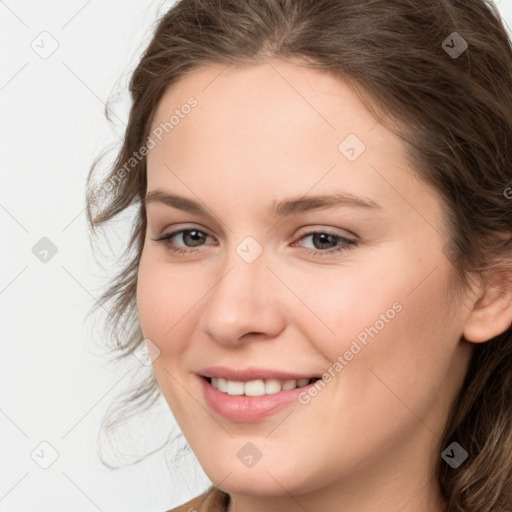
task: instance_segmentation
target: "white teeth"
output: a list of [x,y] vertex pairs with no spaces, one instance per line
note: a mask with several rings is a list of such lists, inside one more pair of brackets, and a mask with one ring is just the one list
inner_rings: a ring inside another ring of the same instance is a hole
[[249,381],[245,383],[244,390],[245,395],[250,396],[260,396],[265,394],[265,384],[263,380],[252,380],[254,381]]
[[243,382],[240,382],[230,381],[228,379],[227,384],[227,391],[226,389],[227,394],[234,395],[243,395],[244,393],[244,386],[245,386]]
[[288,380],[284,382],[283,381],[282,388],[283,390],[287,390],[294,389],[297,387],[297,381],[294,379],[290,380]]
[[227,383],[226,379],[222,378],[218,378],[217,381],[217,386],[216,386],[219,390],[223,392],[227,392]]
[[306,386],[312,380],[307,378],[299,379],[293,379],[282,381],[275,379],[268,379],[266,380],[260,379],[244,382],[232,381],[222,378],[217,378],[213,377],[211,381],[212,386],[220,391],[231,395],[262,396],[266,394],[274,394],[286,390],[291,390],[296,388]]
[[281,391],[282,390],[280,381],[276,379],[269,379],[265,381],[265,394],[274,394]]

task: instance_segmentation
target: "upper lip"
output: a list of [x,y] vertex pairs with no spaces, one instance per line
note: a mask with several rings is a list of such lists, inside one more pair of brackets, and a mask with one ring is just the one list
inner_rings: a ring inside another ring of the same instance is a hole
[[265,369],[253,367],[251,367],[244,369],[238,369],[220,366],[204,368],[196,373],[204,377],[210,377],[223,378],[227,380],[243,382],[262,379],[262,380],[271,379],[283,380],[283,381],[295,379],[295,380],[307,378],[319,378],[318,375],[293,372],[288,372],[280,370]]

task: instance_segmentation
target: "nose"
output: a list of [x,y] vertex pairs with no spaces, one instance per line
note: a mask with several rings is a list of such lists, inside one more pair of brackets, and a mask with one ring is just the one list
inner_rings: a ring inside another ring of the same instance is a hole
[[278,289],[279,281],[268,268],[263,254],[257,260],[250,263],[245,262],[233,251],[231,256],[225,260],[211,290],[205,297],[206,302],[200,318],[200,327],[211,339],[223,345],[236,346],[251,339],[259,338],[263,340],[278,336],[285,326],[285,317],[279,295],[284,291]]

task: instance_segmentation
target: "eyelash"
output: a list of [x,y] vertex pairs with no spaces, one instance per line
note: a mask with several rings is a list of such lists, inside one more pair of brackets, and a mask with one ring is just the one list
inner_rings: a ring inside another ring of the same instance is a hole
[[[309,236],[317,234],[326,234],[334,237],[338,241],[342,242],[342,244],[334,248],[327,250],[318,250],[308,249],[301,247],[302,250],[313,256],[326,256],[335,254],[347,250],[351,249],[353,245],[357,245],[355,241],[328,230],[322,230],[320,231],[313,231],[306,233],[299,238],[299,241]],[[171,239],[178,235],[183,233],[196,231],[208,236],[208,234],[198,229],[183,229],[165,235],[159,238],[153,239],[155,241],[163,243],[169,251],[179,254],[187,254],[197,251],[194,249],[177,249]]]

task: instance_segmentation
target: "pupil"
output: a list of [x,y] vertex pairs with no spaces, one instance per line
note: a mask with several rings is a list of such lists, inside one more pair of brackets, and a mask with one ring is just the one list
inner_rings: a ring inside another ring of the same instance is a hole
[[[332,235],[324,233],[319,234],[315,235],[316,236],[320,239],[320,245],[332,243],[332,242],[333,241],[329,242],[329,238],[333,236]],[[325,247],[320,247],[323,248]]]
[[193,242],[201,241],[202,236],[200,232],[196,230],[194,230],[186,232],[185,236],[191,237]]

